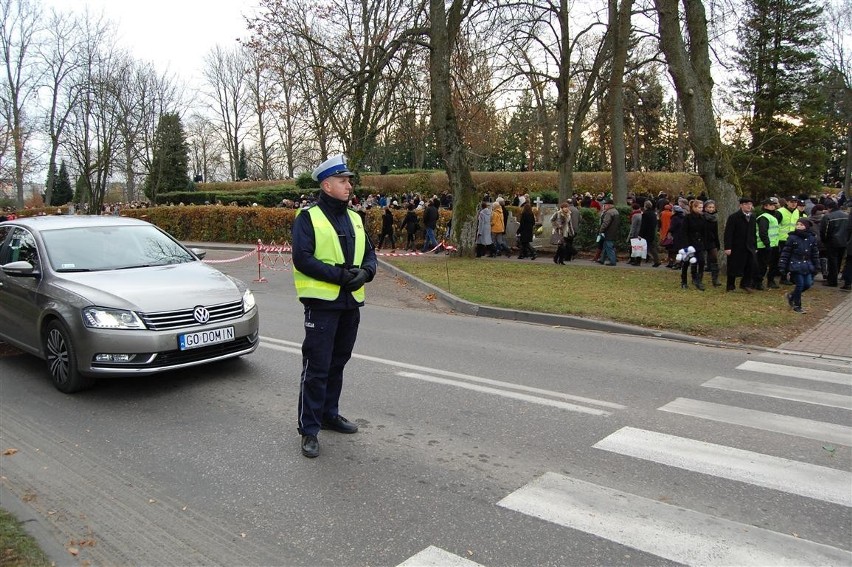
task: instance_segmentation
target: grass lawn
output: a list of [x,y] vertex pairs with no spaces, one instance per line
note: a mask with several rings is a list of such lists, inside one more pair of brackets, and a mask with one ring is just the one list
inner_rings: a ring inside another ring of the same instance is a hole
[[38,567],[51,565],[51,563],[39,548],[35,542],[23,529],[18,521],[5,510],[0,509],[0,565],[7,567]]
[[820,280],[804,296],[803,305],[808,313],[803,315],[792,312],[783,296],[792,286],[749,294],[739,291],[726,293],[722,276],[722,287],[711,287],[709,273],[704,278],[705,292],[698,291],[690,283],[690,290],[680,289],[680,272],[662,267],[603,267],[581,258],[562,266],[554,264],[549,254],[540,254],[536,261],[501,258],[468,259],[443,255],[408,257],[384,257],[386,261],[421,279],[464,299],[475,303],[521,310],[573,315],[592,319],[607,320],[745,344],[776,346],[796,336],[812,325],[848,296],[845,292],[823,287]]

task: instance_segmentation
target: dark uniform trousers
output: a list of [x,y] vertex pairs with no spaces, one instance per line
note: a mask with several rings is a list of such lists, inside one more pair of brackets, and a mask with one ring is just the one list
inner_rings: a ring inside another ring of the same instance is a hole
[[299,433],[303,435],[318,435],[323,418],[337,417],[339,397],[341,393],[344,367],[350,358],[356,339],[360,318],[359,308],[342,310],[319,310],[305,306],[305,339],[302,345],[303,366],[298,407],[299,415]]

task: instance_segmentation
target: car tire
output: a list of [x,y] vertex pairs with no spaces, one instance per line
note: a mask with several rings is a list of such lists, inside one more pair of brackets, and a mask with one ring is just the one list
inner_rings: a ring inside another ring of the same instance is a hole
[[58,390],[64,393],[73,393],[91,387],[94,382],[93,378],[81,374],[78,369],[76,353],[69,334],[64,326],[59,321],[55,320],[47,324],[44,337],[44,348],[48,370],[54,385]]

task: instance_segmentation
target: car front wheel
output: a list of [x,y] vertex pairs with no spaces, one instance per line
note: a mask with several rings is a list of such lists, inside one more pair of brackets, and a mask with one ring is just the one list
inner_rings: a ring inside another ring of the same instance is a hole
[[57,321],[51,321],[46,328],[44,343],[48,370],[56,388],[65,393],[73,393],[90,387],[94,382],[93,378],[81,375],[77,367],[76,354],[69,334],[61,323]]

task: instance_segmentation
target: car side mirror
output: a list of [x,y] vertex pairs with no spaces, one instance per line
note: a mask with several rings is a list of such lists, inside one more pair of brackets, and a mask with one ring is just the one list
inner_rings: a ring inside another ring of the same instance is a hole
[[0,266],[4,274],[15,277],[38,277],[40,274],[38,270],[29,262],[25,261],[17,261],[9,263]]
[[206,255],[207,251],[203,249],[197,248],[191,248],[190,251],[199,258],[203,260]]

